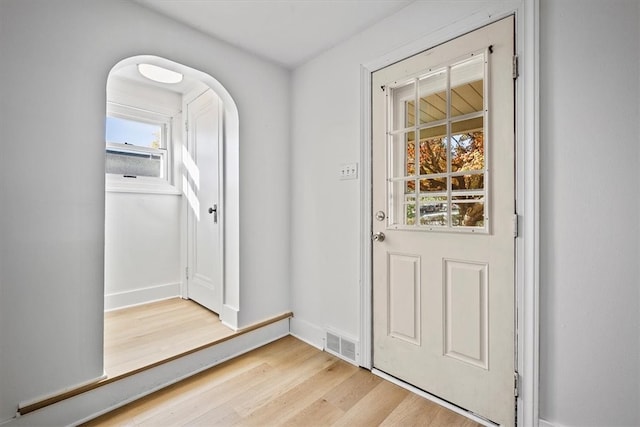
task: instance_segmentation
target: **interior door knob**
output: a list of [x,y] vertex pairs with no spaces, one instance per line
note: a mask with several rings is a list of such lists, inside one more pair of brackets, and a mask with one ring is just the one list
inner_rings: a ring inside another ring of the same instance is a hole
[[372,240],[376,242],[381,242],[385,240],[385,236],[384,233],[380,232],[379,232],[372,234]]
[[209,208],[208,211],[209,214],[213,214],[214,216],[214,223],[217,223],[217,204],[214,204],[214,206]]

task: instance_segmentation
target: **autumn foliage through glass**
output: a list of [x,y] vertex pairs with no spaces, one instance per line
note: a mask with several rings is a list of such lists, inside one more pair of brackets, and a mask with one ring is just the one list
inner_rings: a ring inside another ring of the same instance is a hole
[[484,90],[485,65],[484,55],[478,54],[465,61],[416,78],[391,90],[391,105],[390,158],[391,174],[389,178],[391,210],[395,215],[390,225],[420,227],[428,229],[466,228],[472,231],[486,229],[486,161],[484,124],[487,112]]

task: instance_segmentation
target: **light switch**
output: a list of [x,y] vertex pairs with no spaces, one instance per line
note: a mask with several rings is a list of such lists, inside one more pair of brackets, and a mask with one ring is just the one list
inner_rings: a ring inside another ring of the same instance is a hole
[[341,180],[358,179],[358,162],[352,163],[346,163],[341,165],[339,172],[339,177]]

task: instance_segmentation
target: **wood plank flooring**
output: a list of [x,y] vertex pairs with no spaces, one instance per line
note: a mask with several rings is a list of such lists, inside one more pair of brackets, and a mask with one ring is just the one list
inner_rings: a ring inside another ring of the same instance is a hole
[[223,325],[217,315],[192,301],[179,298],[173,298],[142,305],[116,310],[105,313],[104,359],[105,371],[109,378],[117,377],[170,358],[185,352],[220,340],[234,334],[233,330]]
[[111,383],[191,353],[217,344],[268,325],[291,317],[292,313],[288,312],[235,331],[223,325],[216,314],[191,301],[178,298],[173,298],[143,305],[121,309],[105,313],[104,360],[106,378],[44,399],[18,408],[19,414],[24,415],[44,407],[88,391]]
[[289,336],[175,384],[89,422],[85,426],[160,426],[321,426],[451,426],[474,427],[478,424],[434,403],[415,395],[360,368],[356,367]]

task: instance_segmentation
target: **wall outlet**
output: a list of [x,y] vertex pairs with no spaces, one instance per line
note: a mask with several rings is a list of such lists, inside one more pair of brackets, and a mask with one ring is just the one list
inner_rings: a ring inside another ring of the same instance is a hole
[[339,176],[340,180],[358,179],[358,162],[353,163],[346,163],[341,165],[339,172]]

